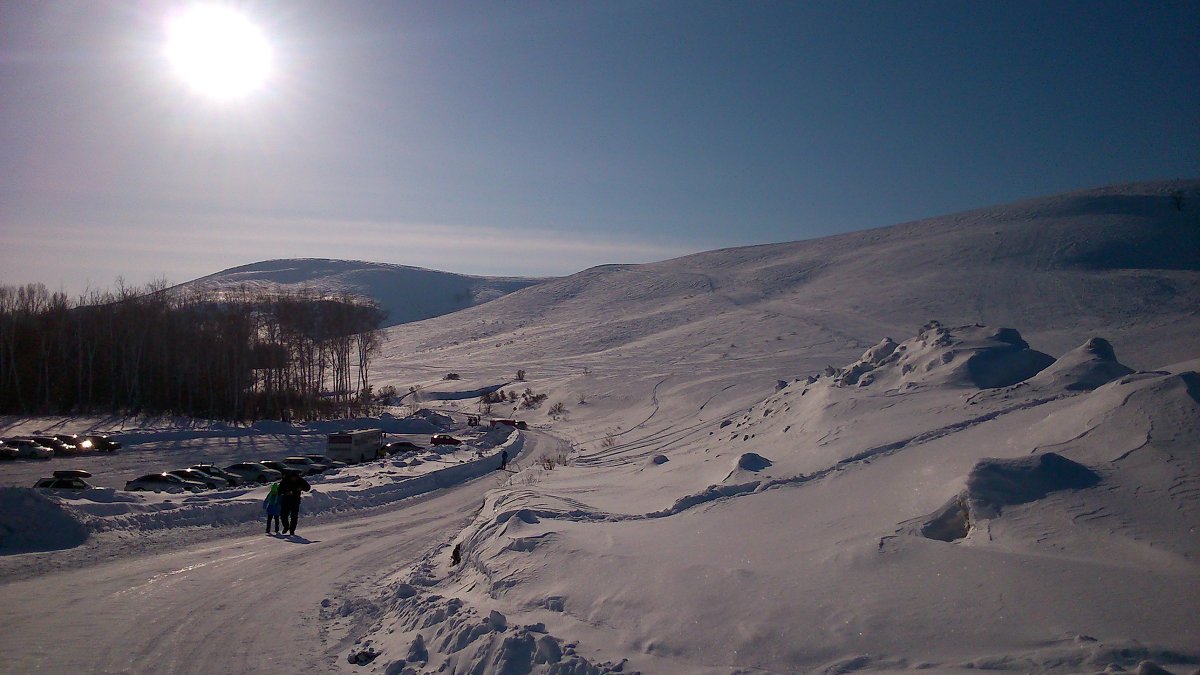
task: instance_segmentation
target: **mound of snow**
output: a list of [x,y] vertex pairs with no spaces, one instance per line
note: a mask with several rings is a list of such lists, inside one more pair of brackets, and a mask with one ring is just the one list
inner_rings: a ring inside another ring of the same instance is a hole
[[899,344],[887,338],[866,351],[859,360],[840,370],[832,372],[835,383],[841,386],[867,386],[885,377],[893,386],[942,384],[974,387],[982,389],[1009,386],[1031,378],[1055,361],[1052,357],[1031,348],[1014,328],[992,329],[979,324],[954,328],[948,328],[934,321],[924,325],[916,337]]
[[1038,388],[1059,389],[1070,391],[1092,390],[1135,371],[1118,362],[1111,344],[1102,338],[1091,338],[1081,346],[1065,354],[1044,370],[1029,380],[1029,384]]
[[1005,459],[991,458],[980,460],[968,474],[966,489],[920,523],[919,533],[927,538],[950,542],[965,538],[974,522],[999,517],[1004,507],[1034,502],[1053,492],[1089,488],[1100,482],[1100,476],[1085,466],[1052,452],[1048,452],[1036,456]]
[[973,516],[984,518],[993,518],[1000,515],[1002,507],[1035,501],[1055,491],[1089,488],[1099,482],[1100,478],[1095,472],[1080,464],[1051,451],[1037,456],[1009,459],[985,459],[977,463],[968,476],[965,496]]
[[57,503],[36,490],[24,488],[0,488],[0,555],[65,549],[80,545],[87,539],[88,534],[86,528]]

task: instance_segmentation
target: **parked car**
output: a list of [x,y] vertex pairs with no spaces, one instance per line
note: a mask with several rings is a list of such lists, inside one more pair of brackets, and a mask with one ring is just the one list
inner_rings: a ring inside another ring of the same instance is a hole
[[210,489],[221,489],[229,486],[229,483],[225,479],[210,475],[197,469],[190,468],[167,471],[167,473],[178,476],[186,480],[202,483]]
[[317,462],[306,456],[291,456],[283,458],[282,463],[288,467],[302,471],[306,475],[312,475],[321,473],[330,467]]
[[59,434],[55,434],[53,437],[70,446],[74,446],[77,453],[82,453],[91,451],[95,449],[91,441],[83,437],[77,435]]
[[195,469],[211,476],[225,479],[230,486],[237,486],[247,482],[243,478],[211,464],[196,464],[189,468]]
[[158,473],[154,474],[148,474],[127,482],[124,490],[131,491],[146,491],[176,493],[185,492],[200,492],[208,488],[205,484],[188,480],[169,473]]
[[93,476],[89,472],[81,470],[63,470],[54,472],[52,477],[39,479],[33,488],[63,490],[87,490],[95,487],[83,479]]
[[102,451],[112,452],[122,448],[121,443],[114,440],[108,436],[96,434],[82,436],[82,438],[91,442],[94,449]]
[[30,436],[29,439],[36,442],[44,447],[50,448],[56,456],[63,456],[74,453],[75,448],[73,445],[69,446],[64,442],[52,436]]
[[325,455],[319,454],[306,454],[305,456],[317,462],[325,465],[329,468],[342,468],[348,466],[348,463],[337,460],[334,460]]
[[282,476],[282,472],[255,462],[241,462],[225,467],[225,471],[233,474],[241,478],[246,482],[266,483],[279,480]]
[[424,448],[408,441],[394,441],[383,446],[383,450],[389,455],[393,455],[404,452],[420,450]]
[[464,442],[447,434],[433,434],[430,441],[432,445],[459,445]]
[[41,459],[50,459],[53,455],[53,450],[42,445],[31,439],[25,438],[9,439],[6,445],[18,449],[18,457]]
[[0,460],[14,460],[18,458],[20,453],[18,449],[9,445],[4,442],[0,442]]
[[303,475],[311,475],[312,472],[309,468],[288,464],[278,460],[260,460],[259,463],[269,468],[279,472],[281,476],[289,472],[297,472]]

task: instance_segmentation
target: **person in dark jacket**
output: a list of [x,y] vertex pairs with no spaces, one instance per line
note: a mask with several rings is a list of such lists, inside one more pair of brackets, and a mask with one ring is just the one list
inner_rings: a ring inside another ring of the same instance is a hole
[[279,483],[279,487],[284,533],[290,535],[295,535],[302,492],[310,491],[311,487],[298,471],[288,471]]

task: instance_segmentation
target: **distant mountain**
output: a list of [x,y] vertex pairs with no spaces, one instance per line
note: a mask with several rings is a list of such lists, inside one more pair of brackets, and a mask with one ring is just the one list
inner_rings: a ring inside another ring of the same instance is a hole
[[384,326],[391,326],[443,315],[490,301],[512,292],[545,281],[538,278],[473,276],[384,263],[322,259],[281,259],[260,262],[228,269],[187,283],[180,287],[208,290],[230,290],[242,287],[279,292],[307,288],[328,295],[352,295],[373,299],[389,314]]

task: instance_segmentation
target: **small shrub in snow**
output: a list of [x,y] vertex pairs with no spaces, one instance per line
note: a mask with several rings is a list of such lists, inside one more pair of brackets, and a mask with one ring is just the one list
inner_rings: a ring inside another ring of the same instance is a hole
[[526,372],[523,368],[516,371],[516,380],[520,382],[525,381],[526,377]]
[[521,395],[521,399],[520,408],[525,409],[536,409],[548,398],[548,394],[542,393],[535,393],[528,387]]

